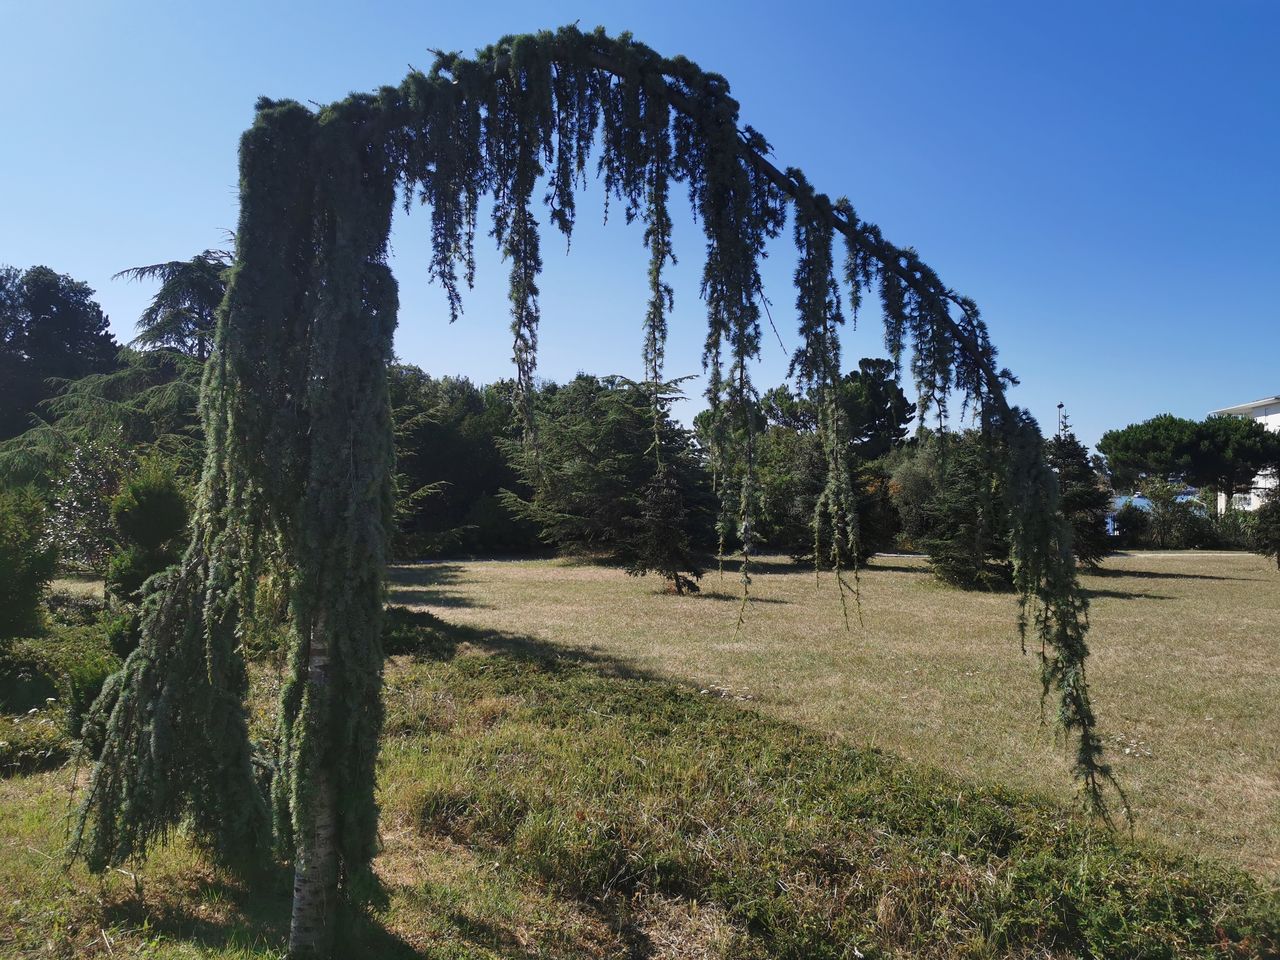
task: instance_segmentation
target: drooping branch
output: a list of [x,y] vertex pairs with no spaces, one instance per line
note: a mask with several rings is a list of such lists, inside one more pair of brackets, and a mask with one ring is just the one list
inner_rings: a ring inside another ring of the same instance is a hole
[[[846,242],[845,279],[855,310],[863,290],[878,285],[886,326],[886,343],[897,363],[911,346],[911,371],[926,405],[944,417],[950,396],[957,393],[978,410],[985,429],[998,432],[1008,450],[1038,445],[1039,430],[1029,416],[1009,404],[1004,389],[1016,381],[998,362],[976,304],[945,285],[914,251],[892,245],[875,225],[858,219],[850,203],[814,192],[798,169],[781,170],[768,159],[769,145],[757,131],[738,128],[738,108],[724,80],[681,58],[665,58],[627,36],[586,35],[572,27],[538,36],[552,60],[581,76],[593,72],[605,113],[604,154],[599,164],[609,192],[622,200],[629,219],[641,205],[644,164],[656,161],[638,133],[655,97],[665,102],[673,116],[675,163],[709,239],[703,287],[709,322],[705,355],[714,442],[738,439],[746,468],[738,490],[737,531],[747,561],[751,551],[752,393],[745,363],[759,352],[757,264],[765,242],[781,229],[785,200],[800,210],[805,235],[840,234]],[[1014,518],[1013,561],[1020,602],[1019,628],[1024,637],[1034,624],[1044,638],[1042,661],[1046,692],[1058,691],[1063,727],[1081,738],[1078,768],[1090,806],[1102,807],[1099,782],[1110,776],[1098,748],[1084,677],[1086,604],[1077,582],[1069,528],[1058,510],[1053,477],[1038,470],[1038,456],[1009,457],[1005,486]],[[801,321],[809,348],[800,372],[819,381],[819,352],[839,363],[836,315],[803,286],[828,273],[826,245],[801,243]],[[826,512],[834,541],[857,536],[847,472],[832,455],[826,496],[819,500],[817,523]],[[519,40],[505,40],[479,54],[474,62],[448,57],[448,69],[502,83]],[[582,133],[594,123],[593,113],[575,127],[577,156],[590,145]],[[646,357],[653,356],[655,325],[646,327]],[[723,537],[729,524],[727,498],[719,526]],[[828,417],[824,429],[836,438],[840,424]],[[722,367],[722,350],[729,351],[729,370]],[[833,319],[829,330],[820,318],[825,311]]]
[[[735,476],[717,453],[722,538],[735,533],[743,549],[744,591],[753,543],[755,393],[748,368],[760,351],[760,259],[784,226],[788,205],[796,209],[798,308],[804,341],[796,372],[827,399],[839,372],[840,291],[832,248],[836,233],[845,239],[844,281],[852,310],[875,287],[885,311],[886,343],[899,365],[908,348],[915,383],[942,415],[952,393],[966,398],[1003,442],[1021,634],[1039,639],[1043,690],[1058,697],[1060,723],[1077,741],[1075,772],[1097,810],[1108,778],[1085,679],[1087,616],[1064,519],[1035,421],[1006,401],[1011,374],[1000,369],[976,304],[949,289],[913,251],[892,245],[848,203],[813,191],[799,170],[778,170],[760,133],[738,125],[739,110],[724,79],[682,58],[665,58],[629,38],[569,29],[506,39],[468,59],[452,53],[375,95],[356,95],[314,114],[297,104],[260,103],[258,119],[241,143],[242,203],[236,262],[203,386],[202,409],[208,448],[190,547],[178,572],[155,584],[138,647],[92,711],[97,756],[79,833],[86,856],[96,868],[139,854],[187,818],[203,843],[233,863],[264,849],[265,809],[255,789],[243,700],[247,682],[237,643],[240,622],[253,611],[255,577],[268,566],[286,571],[290,592],[293,674],[284,692],[275,783],[277,841],[297,858],[299,875],[332,887],[334,855],[346,872],[362,868],[374,848],[373,766],[379,722],[381,583],[392,469],[385,377],[397,296],[384,257],[396,187],[431,207],[430,275],[444,286],[451,318],[462,310],[462,288],[475,280],[474,240],[481,197],[493,197],[492,236],[508,259],[514,352],[524,398],[531,394],[537,345],[540,236],[533,195],[543,177],[550,220],[569,240],[576,217],[575,197],[596,144],[607,198],[644,223],[650,267],[644,350],[647,377],[658,383],[672,294],[662,271],[673,258],[669,185],[683,182],[707,243],[702,288],[708,315],[705,361],[715,441],[722,453],[735,444],[744,469]],[[835,405],[823,403],[822,427],[829,477],[814,522],[827,521],[836,562],[842,544],[856,554],[856,510]]]

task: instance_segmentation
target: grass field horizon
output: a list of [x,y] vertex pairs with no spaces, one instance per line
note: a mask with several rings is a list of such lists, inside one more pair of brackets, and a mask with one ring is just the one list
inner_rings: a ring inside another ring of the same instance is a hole
[[[1049,702],[1042,726],[1036,657],[1019,653],[1011,594],[962,592],[936,582],[918,557],[875,558],[860,574],[860,610],[846,632],[833,579],[779,557],[761,558],[753,573],[752,601],[741,629],[737,627],[738,579],[732,571],[708,573],[698,597],[659,596],[659,581],[625,577],[619,570],[566,559],[441,561],[399,566],[391,574],[391,601],[486,635],[489,642],[585,657],[631,674],[673,680],[859,746],[876,747],[969,778],[1070,800],[1074,789]],[[1114,556],[1082,579],[1091,599],[1090,680],[1109,757],[1134,809],[1137,835],[1161,838],[1184,851],[1234,862],[1272,886],[1280,883],[1280,589],[1280,573],[1261,556],[1225,552],[1138,552]]]

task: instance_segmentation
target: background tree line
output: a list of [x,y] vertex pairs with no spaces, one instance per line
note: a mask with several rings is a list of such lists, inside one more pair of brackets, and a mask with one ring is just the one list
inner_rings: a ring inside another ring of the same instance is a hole
[[[566,384],[539,383],[531,402],[536,445],[526,444],[513,381],[482,385],[397,362],[389,371],[397,450],[397,558],[408,559],[448,555],[535,555],[553,551],[594,556],[637,572],[656,571],[681,590],[691,586],[718,551],[733,551],[739,536],[734,519],[717,515],[718,487],[741,482],[745,464],[715,461],[706,412],[686,430],[670,414],[680,383],[656,385],[582,373]],[[210,353],[230,255],[211,249],[189,259],[133,268],[120,276],[160,282],[131,343],[122,349],[106,330],[106,318],[87,286],[46,267],[0,269],[0,482],[40,510],[43,544],[56,551],[61,567],[105,572],[112,563],[130,583],[166,555],[124,535],[111,503],[135,483],[189,491],[204,448],[196,410],[203,364]],[[889,361],[865,358],[842,378],[836,399],[845,428],[844,450],[857,490],[857,560],[897,548],[925,552],[939,577],[960,585],[993,587],[1005,583],[1008,525],[993,438],[983,431],[921,427]],[[1046,443],[1073,526],[1078,559],[1092,567],[1114,546],[1263,546],[1265,510],[1251,517],[1214,518],[1182,490],[1186,484],[1231,498],[1280,458],[1280,438],[1251,421],[1215,416],[1199,423],[1165,415],[1105,434],[1093,459],[1067,425]],[[756,536],[768,550],[806,561],[830,555],[811,519],[826,474],[815,400],[782,383],[750,404],[748,427],[756,437]],[[1106,533],[1113,495],[1141,489],[1150,505],[1120,509],[1114,537]],[[127,572],[121,554],[151,559]]]
[[[203,366],[210,354],[230,257],[207,250],[191,259],[134,268],[122,276],[160,282],[131,343],[122,347],[109,335],[106,317],[86,285],[46,267],[0,269],[0,707],[17,712],[53,704],[59,723],[25,726],[45,739],[5,741],[0,766],[19,767],[64,756],[87,704],[136,642],[142,585],[176,561],[186,536],[189,504],[204,450],[197,409]],[[388,371],[397,456],[395,557],[402,561],[441,556],[574,554],[617,565],[633,575],[655,574],[676,592],[695,591],[706,567],[738,547],[739,530],[719,509],[721,489],[742,482],[746,464],[712,457],[711,430],[727,428],[704,412],[686,429],[671,414],[681,383],[657,384],[583,373],[566,383],[539,382],[531,397],[529,425],[516,406],[513,380],[484,385],[395,362]],[[891,550],[922,551],[939,578],[965,588],[1006,589],[1009,527],[997,441],[989,431],[921,426],[890,361],[866,358],[841,378],[835,399],[844,428],[842,450],[854,479],[858,531],[854,555],[839,555],[843,565]],[[1252,548],[1280,560],[1280,498],[1249,514],[1231,510],[1232,497],[1280,459],[1280,439],[1252,422],[1231,418],[1188,421],[1166,415],[1105,434],[1094,458],[1066,425],[1045,442],[1080,563],[1093,568],[1116,546],[1231,546]],[[827,473],[815,399],[782,383],[752,401],[747,422],[728,426],[754,435],[756,546],[806,562],[829,563],[831,552],[812,516]],[[106,579],[106,603],[48,601],[45,589],[59,570],[85,572]],[[1116,493],[1142,492],[1145,506],[1124,505],[1106,527]],[[1229,509],[1220,517],[1204,506],[1220,490]]]

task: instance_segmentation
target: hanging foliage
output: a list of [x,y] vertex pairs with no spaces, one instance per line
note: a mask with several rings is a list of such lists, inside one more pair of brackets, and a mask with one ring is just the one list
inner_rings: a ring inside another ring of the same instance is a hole
[[[672,293],[663,271],[673,259],[670,184],[683,183],[706,240],[701,292],[709,315],[704,357],[716,444],[738,443],[739,483],[717,477],[723,499],[721,535],[740,541],[745,591],[753,547],[755,390],[748,369],[760,350],[761,257],[795,207],[797,304],[803,341],[793,369],[818,395],[829,476],[813,520],[837,565],[843,552],[856,557],[856,509],[834,386],[838,377],[842,290],[855,311],[864,292],[877,291],[885,313],[886,341],[899,368],[905,356],[922,398],[942,416],[954,394],[978,411],[985,429],[1000,435],[1013,528],[1012,558],[1024,633],[1040,639],[1045,694],[1058,696],[1061,725],[1077,739],[1077,771],[1090,804],[1100,810],[1107,778],[1085,683],[1085,605],[1037,425],[1003,398],[1007,383],[975,304],[946,287],[913,251],[891,245],[847,203],[813,191],[798,170],[781,171],[768,161],[769,145],[757,131],[741,128],[727,81],[682,58],[667,59],[629,38],[567,29],[504,39],[470,59],[451,53],[373,96],[358,95],[315,113],[297,104],[264,102],[241,145],[242,205],[234,268],[202,394],[208,450],[191,545],[181,566],[148,601],[141,642],[95,709],[99,750],[81,823],[81,849],[96,868],[142,852],[187,817],[199,837],[231,862],[261,850],[268,823],[254,777],[243,707],[245,672],[238,653],[238,625],[252,608],[254,576],[268,562],[291,587],[292,669],[284,694],[273,791],[277,848],[296,859],[294,953],[323,952],[326,932],[314,897],[367,863],[374,849],[373,767],[379,723],[381,580],[390,520],[391,432],[385,379],[397,297],[384,257],[396,189],[431,208],[431,276],[441,283],[453,318],[474,278],[479,199],[493,198],[492,236],[509,266],[513,351],[527,410],[536,363],[541,255],[535,192],[544,181],[547,216],[569,241],[592,153],[610,203],[643,224],[650,266],[643,349],[647,379],[659,383]],[[845,238],[843,277],[836,278],[835,235]]]

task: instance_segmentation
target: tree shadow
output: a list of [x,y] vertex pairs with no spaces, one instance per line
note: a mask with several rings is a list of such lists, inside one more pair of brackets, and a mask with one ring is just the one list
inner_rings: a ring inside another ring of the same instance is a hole
[[251,882],[241,882],[217,874],[202,878],[196,891],[179,898],[164,890],[158,895],[139,892],[146,888],[140,887],[102,906],[103,925],[145,930],[197,945],[207,950],[252,949],[268,944],[283,952],[288,940],[291,892],[288,873],[282,868],[268,871]]
[[405,655],[414,659],[446,661],[459,654],[465,648],[487,654],[502,654],[523,660],[588,667],[608,676],[637,680],[657,680],[697,689],[700,685],[692,680],[676,679],[645,670],[619,658],[594,651],[560,644],[529,635],[454,623],[427,611],[391,606],[387,612],[387,626],[384,630],[384,651],[389,655]]
[[1166,595],[1132,591],[1101,589],[1093,589],[1085,588],[1083,592],[1089,600],[1103,598],[1126,600],[1170,600],[1175,598]]
[[[756,557],[752,556],[748,564],[749,572],[776,574],[812,571],[812,564],[776,557]],[[724,557],[718,568],[727,573],[740,573],[743,565],[741,558]]]
[[[193,895],[180,897],[129,893],[119,900],[106,902],[101,913],[103,926],[140,930],[194,946],[203,951],[240,951],[255,953],[264,949],[283,955],[288,943],[292,895],[291,870],[279,866],[248,884],[218,876],[206,878]],[[391,893],[379,883],[371,896],[362,883],[352,892],[357,899],[340,904],[336,907],[334,956],[378,957],[382,960],[426,960],[437,955],[417,948],[386,927],[374,911],[388,907]],[[483,928],[456,912],[446,916],[460,936],[476,946],[501,950],[504,955],[532,958],[535,954],[522,950],[514,932]]]
[[[741,603],[743,598],[741,593],[731,593],[715,592],[704,590],[699,593],[692,595],[691,599]],[[752,596],[748,596],[748,605],[757,604],[789,604],[793,602],[787,599]]]
[[925,563],[910,565],[883,561],[873,558],[864,565],[862,569],[879,572],[879,571],[903,573],[922,575],[931,575],[933,570]]
[[1089,577],[1114,578],[1189,580],[1222,581],[1238,581],[1265,582],[1260,578],[1226,576],[1215,574],[1187,573],[1181,572],[1146,570],[1124,570],[1112,568],[1102,567],[1097,569],[1081,571],[1083,575]]
[[432,562],[407,566],[391,567],[387,572],[388,598],[390,603],[401,605],[422,605],[440,607],[469,608],[483,608],[488,606],[463,593],[448,588],[464,583],[464,568],[458,563]]

